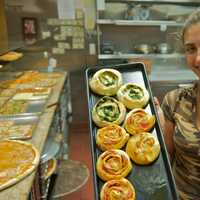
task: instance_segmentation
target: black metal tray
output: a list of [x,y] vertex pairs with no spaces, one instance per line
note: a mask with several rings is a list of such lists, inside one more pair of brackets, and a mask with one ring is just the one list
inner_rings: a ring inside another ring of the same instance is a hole
[[95,104],[102,96],[97,95],[92,92],[89,87],[89,81],[95,72],[103,68],[111,68],[116,69],[122,73],[123,81],[125,83],[131,82],[145,86],[148,91],[150,95],[150,99],[148,105],[144,108],[147,112],[156,116],[156,123],[151,133],[157,137],[161,146],[161,151],[159,157],[156,161],[151,164],[147,166],[143,166],[133,163],[133,167],[132,171],[126,178],[130,180],[134,186],[136,191],[136,200],[179,200],[177,193],[175,184],[166,149],[160,127],[155,107],[153,102],[153,98],[150,86],[145,69],[144,64],[142,63],[131,63],[129,64],[124,64],[112,66],[96,67],[86,69],[86,75],[87,93],[88,99],[89,119],[90,129],[91,143],[91,147],[93,163],[94,186],[95,190],[95,198],[96,200],[100,199],[100,192],[101,188],[104,183],[97,175],[96,170],[96,162],[101,152],[96,145],[96,133],[98,128],[92,120],[91,115],[92,109]]

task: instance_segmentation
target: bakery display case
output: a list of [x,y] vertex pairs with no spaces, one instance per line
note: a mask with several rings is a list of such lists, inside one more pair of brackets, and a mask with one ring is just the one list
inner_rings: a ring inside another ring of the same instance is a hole
[[[68,107],[70,103],[69,100],[68,93],[70,89],[68,84],[69,84],[68,76],[67,72],[50,72],[52,73],[36,71],[19,71],[17,72],[1,72],[1,76],[0,81],[2,86],[0,90],[1,102],[1,109],[5,109],[0,118],[0,124],[6,124],[6,126],[1,126],[1,138],[17,139],[21,138],[35,147],[40,155],[40,163],[36,169],[30,175],[25,177],[17,183],[5,188],[0,191],[0,199],[34,199],[46,199],[48,194],[50,191],[54,174],[59,173],[56,170],[61,160],[66,159],[68,154],[67,144],[68,132],[67,125],[68,127],[68,118],[69,112]],[[17,104],[22,101],[33,105],[24,110],[22,109],[24,104]],[[42,100],[32,99],[34,95],[37,97],[42,97]],[[31,130],[31,134],[26,139],[25,134]],[[9,101],[15,101],[7,107]],[[34,128],[30,130],[27,129],[34,125]],[[11,133],[5,136],[5,131]],[[23,130],[24,134],[25,135],[18,135],[23,133],[19,130]],[[32,95],[30,100],[30,94]],[[44,98],[43,96],[49,96]],[[31,112],[27,112],[28,109]]]

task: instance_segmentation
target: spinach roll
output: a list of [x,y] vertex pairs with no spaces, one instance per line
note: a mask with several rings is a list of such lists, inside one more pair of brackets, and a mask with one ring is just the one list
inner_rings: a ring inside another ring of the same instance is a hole
[[97,102],[93,108],[92,113],[92,118],[95,123],[98,127],[103,127],[112,123],[115,124],[121,124],[125,117],[126,113],[126,109],[124,105],[120,102],[115,99],[115,98],[107,96],[104,96]]
[[130,181],[124,178],[120,178],[122,179],[116,179],[108,181],[103,185],[101,190],[100,197],[101,200],[135,200],[136,198],[135,190],[133,185],[132,185]]
[[137,108],[142,108],[148,103],[149,99],[149,94],[145,87],[143,87],[133,83],[127,83],[123,85],[122,85],[118,91],[117,93],[117,97],[119,101],[123,103],[126,107],[130,109]]
[[102,128],[98,129],[96,137],[96,143],[99,148],[103,151],[110,149],[119,149],[123,147],[125,145],[129,138],[129,134],[125,131],[126,130],[118,125],[114,124],[111,124]]
[[126,177],[132,169],[132,165],[129,157],[127,153],[124,151],[117,149],[111,149],[113,150],[108,150],[102,153],[99,157],[96,164],[97,172],[98,176],[103,180],[106,181],[114,179],[120,179],[118,178]]
[[102,95],[110,96],[115,95],[122,84],[122,76],[120,72],[114,69],[110,69],[106,68],[107,69],[102,69],[97,71],[93,76],[89,83],[89,85],[92,91],[97,94]]
[[128,142],[126,147],[126,151],[127,153],[134,162],[141,165],[147,165],[153,162],[159,156],[160,150],[160,145],[156,137],[150,133],[146,132],[144,132],[137,135],[131,137]]
[[155,123],[155,116],[148,113],[143,109],[141,108],[137,108],[132,110],[127,114],[124,124],[124,126],[127,132],[133,135],[138,134],[141,132],[146,132],[150,131],[153,127]]

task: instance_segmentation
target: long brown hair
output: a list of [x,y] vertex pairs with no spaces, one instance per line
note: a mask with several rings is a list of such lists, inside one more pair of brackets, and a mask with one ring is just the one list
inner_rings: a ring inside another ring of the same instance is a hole
[[184,42],[184,36],[186,31],[193,25],[196,25],[194,24],[200,23],[200,9],[198,9],[196,10],[190,14],[188,18],[186,20],[182,29],[181,33],[181,37],[183,44]]

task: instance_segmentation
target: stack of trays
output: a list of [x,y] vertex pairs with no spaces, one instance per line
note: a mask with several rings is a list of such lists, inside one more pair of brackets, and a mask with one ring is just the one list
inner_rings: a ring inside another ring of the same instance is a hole
[[[134,189],[133,199],[142,200],[167,200],[171,199],[176,200],[178,199],[176,188],[169,161],[164,141],[160,127],[158,118],[153,101],[150,85],[147,76],[144,65],[143,63],[132,63],[128,64],[124,64],[115,66],[87,68],[86,73],[87,91],[88,99],[89,117],[91,141],[91,149],[93,161],[93,169],[95,193],[95,200],[104,199],[102,189],[104,184],[104,190],[105,188],[105,183],[108,183],[111,179],[110,185],[112,184],[112,180],[119,179],[119,177],[113,178],[107,177],[101,174],[99,168],[100,159],[105,151],[100,146],[96,140],[98,130],[105,126],[105,124],[99,122],[94,115],[95,108],[99,112],[99,116],[108,117],[107,121],[111,120],[107,114],[102,114],[101,109],[96,108],[99,103],[100,107],[102,102],[99,101],[103,96],[98,88],[95,92],[95,88],[93,86],[98,84],[96,81],[92,87],[91,81],[95,74],[102,69],[113,69],[118,71],[122,77],[122,84],[131,83],[138,85],[147,90],[148,95],[148,101],[142,105],[142,109],[152,117],[153,125],[150,130],[144,131],[150,133],[150,137],[153,136],[157,142],[157,154],[155,158],[148,163],[142,163],[134,161],[128,153],[128,145],[130,138],[135,137],[135,134],[130,131],[126,126],[126,120],[132,108],[126,105],[126,108],[124,120],[119,121],[118,125],[125,129],[129,136],[129,140],[119,149],[129,155],[131,164],[128,174],[123,177],[130,182]],[[107,157],[109,162],[103,166],[107,171],[119,168],[119,158],[111,158]],[[112,83],[112,75],[109,79],[109,72],[101,81],[108,84]],[[117,91],[117,94],[107,94],[117,100],[121,100]],[[119,193],[115,191],[115,195],[119,195]],[[106,112],[110,112],[108,107]],[[107,161],[102,161],[106,163]]]

